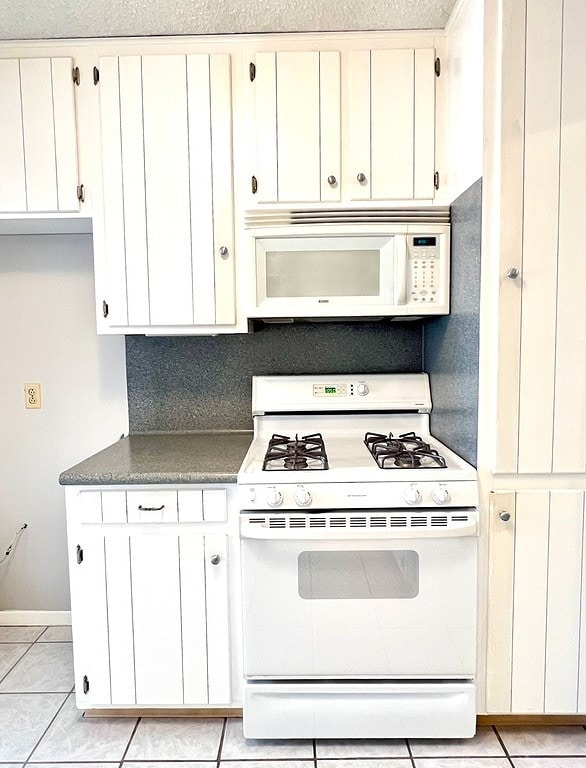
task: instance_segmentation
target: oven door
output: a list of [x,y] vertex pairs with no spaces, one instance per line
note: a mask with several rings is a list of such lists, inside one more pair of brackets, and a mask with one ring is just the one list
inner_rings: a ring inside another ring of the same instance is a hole
[[[241,515],[244,645],[244,674],[248,679],[375,678],[471,678],[475,673],[477,550],[477,513],[443,516],[450,522],[436,529],[419,523],[402,528],[375,527],[386,516],[375,510],[360,510],[360,520],[367,520],[366,527],[338,529],[335,522],[349,518],[348,510],[319,515],[319,526],[300,530],[291,525],[292,515],[282,515],[274,528],[261,524],[262,515]],[[421,514],[416,519],[430,521],[434,516]]]

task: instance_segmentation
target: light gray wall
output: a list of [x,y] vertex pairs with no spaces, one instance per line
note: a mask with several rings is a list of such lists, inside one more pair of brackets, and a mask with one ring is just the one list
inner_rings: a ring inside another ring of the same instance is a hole
[[482,185],[479,179],[452,204],[451,213],[451,311],[449,316],[429,321],[424,329],[424,368],[430,375],[433,409],[431,417],[432,433],[465,459],[476,466],[477,444],[479,360],[480,262]]
[[[64,495],[57,476],[64,469],[116,440],[127,427],[124,337],[97,337],[94,318],[92,246],[90,235],[2,236],[0,240],[0,541],[1,554],[24,521],[29,525],[8,559],[0,567],[0,610],[68,610],[69,594],[66,552]],[[41,382],[42,410],[24,410],[24,382]]]
[[263,326],[254,334],[185,338],[127,337],[127,368],[130,426],[131,432],[207,429],[251,429],[251,376],[256,375],[336,373],[412,372],[422,370],[422,327],[420,322],[332,322],[283,324]]

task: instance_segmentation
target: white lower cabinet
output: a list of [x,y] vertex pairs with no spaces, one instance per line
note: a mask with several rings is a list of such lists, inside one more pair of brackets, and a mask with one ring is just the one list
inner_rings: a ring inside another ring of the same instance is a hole
[[[133,491],[72,489],[68,494],[68,526],[76,698],[78,708],[230,706],[233,700],[229,560],[231,534],[228,519],[226,489],[192,489],[184,490]],[[223,522],[205,523],[207,506],[213,519],[219,520],[219,500],[223,500]],[[191,517],[192,522],[178,522],[179,510]]]
[[487,678],[487,712],[523,714],[573,714],[586,712],[586,657],[580,650],[586,641],[586,529],[584,525],[585,492],[581,490],[495,492],[491,494],[489,530],[490,543],[488,597]]

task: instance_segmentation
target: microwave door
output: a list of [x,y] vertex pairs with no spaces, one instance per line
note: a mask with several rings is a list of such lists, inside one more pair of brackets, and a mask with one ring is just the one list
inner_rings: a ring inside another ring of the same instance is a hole
[[407,237],[404,235],[396,235],[394,238],[394,276],[395,304],[399,306],[407,304]]

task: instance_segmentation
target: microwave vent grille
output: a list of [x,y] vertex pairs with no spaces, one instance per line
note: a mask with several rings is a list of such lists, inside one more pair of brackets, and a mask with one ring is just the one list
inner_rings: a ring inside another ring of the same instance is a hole
[[277,226],[284,227],[300,225],[325,224],[393,224],[423,223],[428,224],[450,224],[450,208],[446,206],[435,207],[407,208],[332,209],[282,210],[259,210],[247,211],[245,217],[245,224],[247,228],[257,228]]

